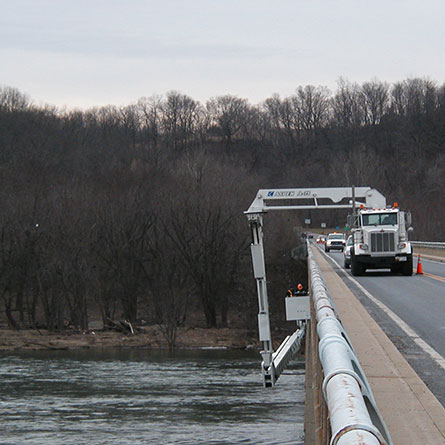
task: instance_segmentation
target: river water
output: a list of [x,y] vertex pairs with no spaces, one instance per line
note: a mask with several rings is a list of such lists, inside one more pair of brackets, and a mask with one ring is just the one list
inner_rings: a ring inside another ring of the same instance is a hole
[[1,445],[18,444],[90,444],[303,444],[304,388],[304,362],[295,362],[273,389],[263,389],[260,372],[260,354],[254,351],[201,350],[169,353],[165,351],[133,350],[90,351],[38,351],[13,354],[0,353],[0,441]]

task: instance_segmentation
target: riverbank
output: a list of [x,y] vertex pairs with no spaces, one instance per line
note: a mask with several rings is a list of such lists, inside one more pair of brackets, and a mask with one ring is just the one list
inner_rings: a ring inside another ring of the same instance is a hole
[[[72,330],[56,333],[43,330],[21,330],[17,331],[4,329],[0,329],[0,351],[40,350],[63,350],[103,348],[168,348],[168,344],[159,327],[155,326],[147,326],[135,334],[125,333],[108,330],[90,330],[81,332]],[[259,343],[255,334],[244,329],[228,328],[217,329],[195,328],[179,328],[175,347],[180,349],[195,348],[219,348],[238,349],[259,348]]]

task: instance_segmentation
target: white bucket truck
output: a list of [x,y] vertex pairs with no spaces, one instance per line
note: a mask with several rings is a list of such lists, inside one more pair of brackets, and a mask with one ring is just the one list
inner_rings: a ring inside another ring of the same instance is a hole
[[390,268],[393,273],[401,273],[407,277],[413,274],[413,264],[412,247],[408,239],[408,231],[411,224],[411,214],[399,210],[397,203],[390,207],[386,207],[386,202],[380,202],[384,206],[374,207],[366,207],[362,204],[354,218],[355,222],[352,232],[354,243],[351,249],[351,273],[356,276],[362,275],[368,269]]

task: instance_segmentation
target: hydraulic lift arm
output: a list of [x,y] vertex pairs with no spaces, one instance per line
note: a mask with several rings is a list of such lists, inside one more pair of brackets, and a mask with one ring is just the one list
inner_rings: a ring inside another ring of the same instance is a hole
[[[252,237],[251,250],[254,275],[257,287],[259,311],[258,316],[259,338],[262,343],[262,370],[265,387],[273,386],[295,350],[297,343],[301,341],[301,337],[304,332],[304,326],[300,322],[300,329],[285,340],[275,353],[272,346],[266,276],[263,240],[263,215],[269,211],[282,210],[317,209],[335,209],[359,207],[361,203],[354,200],[358,198],[364,198],[366,207],[386,207],[386,198],[376,190],[369,187],[341,187],[337,188],[289,189],[262,189],[258,191],[256,196],[249,208],[245,213],[249,221]],[[344,199],[350,199],[352,202],[341,203]]]

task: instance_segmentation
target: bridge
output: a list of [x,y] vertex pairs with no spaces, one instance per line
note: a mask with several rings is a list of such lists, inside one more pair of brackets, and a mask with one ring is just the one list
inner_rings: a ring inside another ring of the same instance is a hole
[[[306,300],[300,296],[286,298],[286,313],[294,311],[297,328],[275,352],[272,347],[268,314],[267,290],[262,239],[262,218],[268,210],[295,210],[297,206],[291,204],[262,206],[257,196],[247,213],[252,231],[252,256],[259,301],[259,334],[263,345],[261,369],[266,387],[279,384],[279,376],[298,349],[305,343],[306,359],[306,389],[305,444],[445,444],[445,344],[443,340],[445,305],[445,243],[414,243],[414,259],[420,252],[423,269],[422,274],[404,277],[385,269],[369,271],[359,277],[354,277],[343,266],[343,253],[325,252],[314,241],[308,242],[308,260],[310,291]],[[285,189],[279,199],[289,199],[291,190],[298,194],[302,189]],[[370,188],[361,188],[357,195],[368,195]],[[270,191],[261,191],[257,194],[270,198]],[[320,201],[310,205],[319,208]],[[355,192],[347,193],[355,200]]]

